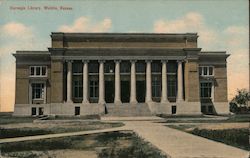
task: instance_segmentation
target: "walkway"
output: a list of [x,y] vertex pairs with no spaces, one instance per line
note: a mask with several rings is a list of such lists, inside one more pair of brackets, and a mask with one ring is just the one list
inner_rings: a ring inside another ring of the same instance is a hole
[[[101,130],[85,131],[68,133],[54,134],[43,135],[37,136],[33,136],[14,138],[0,139],[0,143],[14,142],[30,140],[34,140],[60,137],[82,135],[93,134],[97,133],[128,130],[132,130],[135,132],[141,137],[155,146],[161,150],[172,158],[248,158],[248,152],[237,148],[220,143],[200,137],[190,134],[174,129],[165,126],[161,123],[155,123],[152,121],[144,121],[149,118],[142,118],[144,119],[136,118],[129,118],[135,121],[123,121],[125,124],[125,126],[116,128],[105,129]],[[156,118],[154,121],[158,121]]]
[[172,157],[170,158],[248,158],[248,152],[237,148],[220,143],[200,137],[190,134],[174,129],[164,126],[159,123],[155,123],[147,121],[141,121],[139,122],[132,121],[128,122],[125,122],[127,129],[130,129],[136,132],[138,135],[154,145],[158,148],[166,153]]

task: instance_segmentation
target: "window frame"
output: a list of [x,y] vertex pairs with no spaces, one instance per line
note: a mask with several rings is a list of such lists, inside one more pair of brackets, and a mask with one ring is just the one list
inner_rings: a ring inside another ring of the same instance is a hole
[[[214,76],[214,66],[199,66],[199,75],[205,77],[209,77]],[[205,76],[204,70],[205,72],[205,67],[207,71],[207,73]],[[210,76],[210,68],[212,68],[212,73]]]
[[[90,80],[89,83],[89,98],[92,99],[98,99],[99,97],[99,81],[97,80]],[[96,84],[91,84],[92,82],[96,82]],[[93,89],[93,92],[92,90],[93,93],[91,93],[91,89]]]
[[[32,90],[32,94],[31,98],[33,100],[45,100],[46,94],[45,90],[46,92],[45,87],[45,83],[41,82],[34,82],[36,83],[32,83],[31,86]],[[40,92],[41,92],[39,96],[41,97],[37,98],[36,96],[36,91],[35,90],[39,88],[37,87],[33,87],[33,84],[37,84],[44,85],[39,87],[40,88]],[[35,94],[33,95],[34,92]]]
[[[29,76],[32,77],[47,77],[48,72],[47,69],[48,71],[48,66],[30,66],[29,69]],[[37,73],[37,68],[40,68],[39,72],[40,71],[38,76]],[[45,75],[43,75],[43,68],[45,68]],[[31,71],[33,67],[34,71],[32,76],[32,74]]]
[[[200,98],[205,99],[213,99],[213,82],[209,81],[203,81],[201,82],[200,83]],[[208,90],[210,87],[210,92],[203,93],[206,94],[210,94],[210,96],[208,96],[202,95],[202,93],[204,90],[202,92],[202,88],[206,89]],[[211,84],[211,87],[205,86],[207,87],[202,87],[202,83],[203,84],[206,84],[204,83]]]
[[[153,77],[152,80],[152,97],[155,98],[160,98],[161,96],[161,80],[157,77]],[[160,95],[157,95],[158,94]]]

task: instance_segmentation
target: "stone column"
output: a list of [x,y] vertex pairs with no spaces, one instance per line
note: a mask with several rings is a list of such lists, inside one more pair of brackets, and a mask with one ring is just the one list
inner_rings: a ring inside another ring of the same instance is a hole
[[180,102],[184,101],[183,98],[183,81],[182,66],[182,61],[178,60],[180,61],[176,61],[178,62],[178,71],[177,78],[178,76],[177,82],[178,86],[176,87],[178,87],[177,92],[177,97],[176,102]]
[[99,99],[98,103],[101,104],[105,104],[105,88],[104,73],[104,62],[105,61],[101,60],[99,62]]
[[115,94],[114,103],[117,104],[121,104],[121,97],[120,99],[121,95],[121,89],[120,84],[121,86],[120,79],[120,60],[115,60]]
[[147,60],[146,63],[146,102],[152,102],[152,87],[151,82],[152,84],[151,77],[151,62],[152,62],[151,60]]
[[168,102],[167,95],[167,60],[162,60],[162,90],[161,103],[166,103]]
[[82,103],[85,104],[89,103],[88,96],[89,98],[88,89],[88,60],[83,60],[83,99]]
[[136,61],[135,60],[131,60],[131,79],[130,83],[131,81],[130,96],[130,103],[135,104],[137,103],[136,94],[136,72],[135,65]]
[[67,103],[72,103],[72,61],[67,61]]

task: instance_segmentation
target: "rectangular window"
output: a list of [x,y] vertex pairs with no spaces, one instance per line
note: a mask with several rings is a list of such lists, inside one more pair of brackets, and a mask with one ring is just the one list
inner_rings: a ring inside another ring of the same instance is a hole
[[200,97],[203,98],[211,98],[212,84],[211,82],[203,82],[201,83],[200,84]]
[[98,81],[94,80],[91,80],[90,83],[90,98],[94,99],[98,98],[98,94],[99,96],[98,92],[99,93]]
[[106,61],[108,62],[104,63],[104,72],[107,73],[114,73],[115,67],[113,60],[112,62],[110,61]]
[[137,62],[136,65],[136,72],[141,73],[145,73],[146,69],[145,63],[143,62]]
[[31,110],[31,114],[32,116],[36,115],[36,107],[32,107]]
[[44,83],[32,83],[32,99],[44,99]]
[[80,114],[80,107],[75,107],[75,116],[81,115]]
[[30,76],[33,77],[43,77],[47,76],[47,67],[45,66],[30,66]]
[[168,81],[167,80],[168,91],[167,89],[168,93],[168,97],[176,97],[177,89],[177,84],[176,75],[168,75],[167,79]]
[[89,64],[88,69],[89,73],[98,73],[99,71],[99,63],[96,61],[91,61]]
[[154,74],[154,72],[157,73],[157,72],[160,73],[161,71],[161,64],[157,62],[153,62],[151,63],[152,67],[152,70],[151,70]]
[[82,76],[73,76],[73,97],[76,99],[81,99],[83,96],[83,86],[82,81],[83,83]]
[[159,78],[155,77],[153,77],[152,84],[152,97],[161,97],[161,82]]
[[120,67],[120,72],[123,73],[130,73],[130,66],[131,66],[130,62],[126,61],[122,61]]
[[39,107],[39,115],[44,115],[44,108],[43,107]]
[[35,68],[33,67],[31,67],[30,72],[31,77],[32,76],[35,75]]
[[212,76],[213,74],[213,67],[209,67],[209,76]]
[[199,75],[202,76],[213,76],[214,75],[213,70],[213,66],[200,66],[199,69]]

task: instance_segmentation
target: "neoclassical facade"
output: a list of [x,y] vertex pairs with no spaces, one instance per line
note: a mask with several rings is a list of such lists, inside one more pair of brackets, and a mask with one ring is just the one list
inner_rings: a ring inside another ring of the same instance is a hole
[[203,51],[197,45],[198,36],[196,33],[174,34],[123,33],[71,33],[53,32],[51,35],[51,47],[46,51],[17,51],[14,55],[16,59],[16,93],[14,115],[18,116],[43,115],[68,115],[66,116],[99,114],[101,115],[134,116],[162,114],[185,114],[189,115],[205,113],[206,114],[229,114],[229,109],[227,95],[227,73],[226,60],[229,55],[225,52]]

